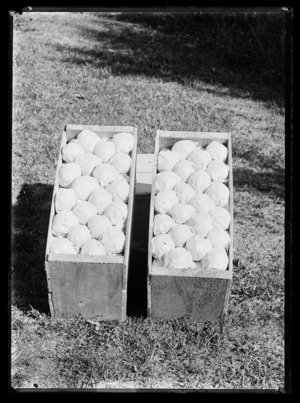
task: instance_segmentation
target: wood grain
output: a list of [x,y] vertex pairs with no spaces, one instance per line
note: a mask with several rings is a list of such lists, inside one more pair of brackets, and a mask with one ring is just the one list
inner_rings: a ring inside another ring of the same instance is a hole
[[229,270],[232,274],[233,268],[233,227],[234,223],[233,206],[233,172],[232,155],[232,151],[231,136],[229,133],[228,142],[228,156],[229,176],[229,180],[228,185],[230,194],[229,195],[229,210],[231,217],[229,229],[229,233],[231,241],[230,243],[229,250]]
[[190,269],[177,269],[162,267],[151,267],[151,275],[162,276],[185,277],[209,278],[231,279],[232,276],[230,270],[207,269],[206,270],[200,269],[201,270],[194,269],[188,268]]
[[54,315],[54,309],[52,295],[52,288],[48,262],[48,257],[51,243],[53,239],[52,230],[52,221],[55,214],[55,196],[58,190],[59,185],[58,182],[58,178],[59,170],[62,164],[62,157],[61,152],[63,147],[66,143],[66,134],[65,130],[62,134],[62,137],[59,150],[57,166],[56,170],[53,190],[52,195],[50,214],[49,219],[47,239],[46,243],[45,258],[45,267],[47,283],[48,291],[48,300],[50,312],[53,317]]
[[134,146],[131,154],[132,162],[130,173],[130,189],[128,201],[128,214],[126,226],[126,235],[124,255],[124,264],[123,283],[123,287],[122,285],[124,291],[122,295],[122,320],[125,320],[126,316],[127,295],[128,281],[128,275],[130,256],[130,248],[132,236],[132,226],[134,206],[134,200],[136,180],[136,171],[137,149],[137,129],[135,128],[133,129],[134,141]]
[[68,254],[59,254],[49,253],[48,257],[48,261],[53,261],[74,262],[83,262],[99,264],[114,263],[124,263],[124,257],[120,255],[115,255],[117,256],[112,255],[98,256],[99,255],[93,256],[87,256],[76,254],[72,255]]
[[60,167],[61,169],[62,161],[62,156],[61,152],[63,147],[66,143],[66,133],[65,130],[62,134],[62,138],[61,141],[57,160],[57,164],[54,182],[54,185],[52,194],[51,207],[49,219],[48,232],[46,245],[45,258],[46,261],[47,257],[52,240],[52,220],[55,214],[55,196],[58,190],[59,186],[59,182],[58,178]]
[[47,294],[50,313],[50,314],[53,318],[54,315],[54,308],[52,295],[52,291],[51,278],[49,265],[48,261],[45,261],[45,267],[47,283],[48,295]]
[[138,196],[147,195],[151,193],[151,189],[153,180],[152,175],[154,158],[154,154],[137,154],[136,179],[136,185],[135,194]]
[[218,320],[222,318],[224,312],[226,291],[230,280],[217,278],[182,277],[160,276],[151,275],[151,315],[153,319],[187,318],[193,321],[201,322]]
[[149,316],[153,315],[152,314],[151,307],[151,279],[150,275],[152,266],[152,243],[153,233],[154,211],[154,206],[155,186],[157,171],[157,158],[159,150],[159,136],[157,133],[155,141],[155,147],[152,168],[152,181],[150,201],[149,221],[148,250],[147,276],[147,311]]
[[122,319],[122,304],[123,292],[122,288],[124,268],[123,264],[98,264],[83,262],[48,261],[52,288],[52,294],[54,313],[55,317],[68,318],[74,316],[81,315],[85,318],[102,320],[103,319]]

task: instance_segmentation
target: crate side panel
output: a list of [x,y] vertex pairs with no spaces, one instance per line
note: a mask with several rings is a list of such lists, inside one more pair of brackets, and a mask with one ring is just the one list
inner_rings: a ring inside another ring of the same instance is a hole
[[48,291],[48,302],[49,306],[50,314],[53,318],[54,315],[54,312],[52,294],[51,280],[50,273],[49,264],[46,260],[44,264],[45,266],[46,276]]
[[136,184],[135,195],[142,196],[146,196],[151,193],[152,181],[152,175],[154,158],[154,154],[137,154],[136,175]]
[[137,150],[137,130],[135,127],[133,131],[134,141],[134,145],[133,149],[131,153],[132,163],[130,171],[130,190],[128,200],[128,212],[126,228],[126,238],[124,252],[124,262],[123,285],[122,310],[122,320],[126,320],[127,310],[127,298],[128,278],[128,274],[130,257],[130,253],[132,234],[132,223],[134,211],[134,199],[136,180],[136,172]]
[[87,256],[79,254],[59,254],[49,253],[48,256],[48,261],[74,262],[77,263],[81,262],[84,263],[92,263],[100,265],[109,263],[111,264],[124,263],[124,257],[120,255],[93,255]]
[[186,277],[209,278],[232,279],[232,273],[230,270],[208,269],[196,269],[192,268],[184,269],[178,269],[162,267],[151,267],[151,275],[160,275],[176,277],[182,277],[182,276]]
[[59,181],[58,177],[59,175],[59,171],[62,165],[62,157],[61,153],[62,149],[66,143],[66,134],[67,133],[63,132],[58,155],[57,162],[54,184],[52,195],[51,206],[49,220],[47,239],[46,243],[45,258],[45,262],[47,259],[47,257],[49,253],[50,245],[52,241],[52,220],[55,214],[55,196],[58,190],[59,186]]
[[151,293],[152,295],[150,277],[152,265],[152,240],[153,236],[154,214],[154,204],[155,190],[155,186],[157,171],[157,158],[159,150],[159,136],[157,132],[155,140],[155,147],[152,166],[152,182],[150,198],[149,220],[148,237],[148,248],[147,271],[147,307],[148,315],[152,316],[151,299]]
[[230,243],[229,250],[229,270],[232,274],[233,268],[233,240],[234,222],[233,201],[233,171],[232,154],[232,150],[231,135],[229,135],[228,144],[228,155],[229,175],[229,179],[228,184],[230,193],[229,202],[229,210],[231,217],[231,219],[229,229],[229,233],[231,241]]
[[[132,161],[132,165],[130,171],[130,190],[128,200],[128,213],[126,229],[126,239],[124,253],[124,262],[126,267],[128,267],[129,261],[130,248],[131,238],[132,224],[132,220],[134,205],[134,199],[136,180],[136,173],[137,151],[137,133],[136,128],[133,134],[134,136],[134,147],[131,155]],[[126,274],[125,280],[127,283],[127,272]]]
[[151,315],[153,319],[161,319],[180,318],[185,317],[195,321],[201,322],[219,320],[224,316],[225,301],[229,284],[231,280],[227,279],[209,278],[180,277],[158,276],[151,275]]
[[122,315],[122,289],[124,264],[98,264],[78,262],[54,261],[48,261],[49,271],[51,277],[52,291],[52,299],[54,312],[54,316],[66,318],[81,315],[85,318],[92,318],[100,320],[105,319],[121,319]]

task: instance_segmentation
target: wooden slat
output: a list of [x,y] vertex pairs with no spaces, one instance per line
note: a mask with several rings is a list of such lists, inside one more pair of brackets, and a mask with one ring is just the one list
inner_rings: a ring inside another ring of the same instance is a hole
[[157,134],[159,135],[160,139],[167,138],[174,138],[176,142],[183,139],[187,139],[192,138],[190,139],[205,138],[210,139],[212,142],[212,139],[227,139],[229,134],[227,133],[229,132],[205,132],[183,131],[173,131],[161,130],[157,130]]
[[49,306],[50,314],[53,318],[54,314],[54,308],[52,294],[51,278],[49,265],[48,261],[45,261],[45,267],[47,283],[48,291],[48,295],[47,293],[48,298],[48,302]]
[[180,277],[182,276],[187,277],[208,278],[212,278],[231,279],[231,274],[229,270],[208,269],[204,270],[188,269],[171,269],[164,267],[151,267],[151,275],[160,276],[167,276]]
[[122,319],[122,300],[123,294],[122,289],[124,264],[97,264],[85,262],[48,261],[52,286],[52,294],[54,309],[54,316],[59,317],[68,318],[74,316],[81,315],[85,318],[102,320],[103,319]]
[[152,168],[152,181],[150,201],[149,222],[148,250],[147,277],[147,305],[148,315],[152,316],[151,303],[151,278],[150,273],[151,275],[152,261],[152,246],[153,230],[154,210],[154,206],[155,186],[157,170],[157,157],[159,150],[159,137],[157,133],[155,141],[155,147]]
[[[130,247],[132,235],[132,219],[134,208],[134,199],[136,179],[136,173],[137,151],[137,129],[135,128],[133,129],[134,141],[134,147],[131,154],[132,162],[130,173],[130,191],[128,201],[128,214],[126,226],[126,237],[124,255],[124,265],[123,286],[123,290],[127,291],[128,285],[128,276],[130,253]],[[127,292],[123,292],[122,299],[123,297],[122,308],[122,320],[125,320],[126,316]]]
[[46,248],[45,255],[45,260],[47,260],[47,258],[49,251],[50,245],[52,241],[52,230],[51,228],[52,224],[52,220],[55,214],[55,202],[54,204],[56,194],[59,186],[59,182],[58,177],[60,168],[62,164],[62,158],[61,151],[63,147],[66,143],[66,133],[65,130],[62,134],[62,138],[61,140],[57,162],[56,172],[55,174],[54,185],[52,194],[51,207],[49,219],[48,233],[47,238]]
[[84,262],[100,264],[112,264],[117,263],[121,264],[124,263],[124,257],[120,255],[116,255],[94,256],[86,256],[77,254],[71,255],[73,254],[59,254],[49,253],[48,257],[48,261],[59,261],[76,263],[79,262]]
[[193,321],[197,321],[202,322],[222,319],[224,308],[226,291],[230,280],[218,278],[181,277],[163,276],[151,276],[151,315],[153,319],[187,318]]
[[[126,320],[127,312],[127,289],[123,289],[122,292],[122,298],[121,315],[120,320],[122,321]],[[124,279],[123,282],[124,284]]]
[[48,262],[48,257],[51,243],[53,238],[52,233],[52,221],[55,214],[55,196],[57,192],[58,188],[58,178],[59,170],[62,164],[62,160],[61,151],[63,147],[66,143],[66,135],[65,131],[62,133],[62,137],[59,150],[57,167],[56,170],[53,190],[52,194],[51,207],[49,219],[48,231],[46,244],[45,257],[45,267],[46,275],[48,290],[48,300],[50,312],[53,317],[54,314],[54,310],[52,294],[52,289],[50,272]]
[[234,223],[233,208],[233,175],[232,152],[231,135],[229,135],[228,142],[228,154],[229,176],[229,181],[228,183],[230,195],[229,193],[229,210],[231,217],[229,229],[229,233],[231,241],[230,243],[229,250],[229,270],[232,274],[233,268],[233,227]]
[[137,164],[136,169],[137,177],[138,179],[138,175],[146,173],[148,173],[152,174],[153,168],[154,158],[154,154],[138,154],[137,157]]
[[130,172],[130,191],[128,199],[128,214],[126,228],[126,237],[124,257],[124,262],[127,267],[129,260],[130,244],[132,224],[132,213],[134,202],[134,197],[136,177],[137,150],[137,131],[135,128],[133,133],[134,137],[134,147],[131,156],[132,160],[132,164]]
[[233,200],[233,172],[232,153],[232,149],[231,134],[229,134],[228,141],[228,155],[229,175],[229,179],[228,184],[230,193],[229,198],[229,210],[231,217],[229,229],[230,240],[229,253],[229,272],[231,275],[231,279],[228,283],[225,298],[223,314],[223,319],[227,313],[227,310],[229,299],[232,284],[233,268],[233,251],[234,233],[234,229]]

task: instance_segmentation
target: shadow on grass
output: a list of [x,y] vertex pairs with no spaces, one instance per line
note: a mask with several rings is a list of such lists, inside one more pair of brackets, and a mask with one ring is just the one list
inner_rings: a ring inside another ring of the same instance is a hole
[[[25,184],[22,188],[16,204],[12,211],[12,248],[11,299],[12,304],[25,311],[29,310],[31,306],[41,312],[49,314],[48,295],[46,276],[44,264],[53,186],[42,184]],[[133,218],[132,239],[132,246],[128,279],[128,316],[145,317],[147,312],[147,290],[146,286],[147,276],[147,252],[149,212],[150,197],[142,198],[137,197],[135,203],[135,213]]]
[[276,197],[281,199],[285,199],[285,174],[283,170],[278,169],[271,172],[256,172],[252,170],[245,168],[238,168],[233,170],[233,185],[234,189],[238,190],[247,188],[250,192],[251,189],[256,190],[262,193],[267,193],[272,194]]
[[16,203],[13,207],[12,212],[12,250],[11,297],[12,303],[21,309],[26,310],[31,306],[41,312],[49,313],[48,297],[46,275],[44,266],[47,235],[51,205],[53,185],[37,184],[27,184],[23,185]]
[[[284,160],[281,154],[277,155],[275,150],[269,154],[261,153],[260,149],[254,146],[247,150],[233,146],[233,162],[235,157],[247,161],[248,167],[233,167],[233,181],[234,189],[241,189],[246,187],[264,193],[269,193],[279,198],[284,199],[285,195],[285,173]],[[248,168],[249,166],[253,167],[253,169]]]
[[90,63],[102,70],[110,72],[115,75],[138,75],[193,85],[194,81],[200,80],[201,84],[215,87],[207,90],[222,95],[218,87],[223,86],[227,88],[226,93],[232,96],[274,102],[282,106],[284,102],[284,46],[283,35],[285,26],[284,15],[264,15],[259,17],[234,14],[225,18],[220,14],[206,14],[192,13],[188,15],[177,13],[170,14],[144,13],[122,13],[115,15],[94,13],[95,20],[89,26],[77,25],[83,37],[89,40],[93,48],[57,44],[56,48],[64,53],[63,61],[79,64]]

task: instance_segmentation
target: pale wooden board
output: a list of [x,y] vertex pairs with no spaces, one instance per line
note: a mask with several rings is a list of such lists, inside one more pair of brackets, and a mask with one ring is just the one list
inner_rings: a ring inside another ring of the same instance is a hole
[[228,185],[230,193],[229,200],[229,210],[231,217],[229,229],[229,233],[231,241],[230,243],[229,250],[229,270],[232,274],[233,270],[233,243],[234,239],[233,234],[234,217],[233,210],[233,170],[232,155],[232,151],[231,134],[228,139],[228,158],[229,174],[229,178]]
[[207,270],[187,269],[172,269],[164,267],[151,267],[151,274],[157,276],[186,277],[210,278],[232,279],[232,276],[229,270],[205,269]]
[[54,311],[54,316],[64,318],[69,318],[73,316],[81,315],[85,318],[100,320],[105,319],[109,320],[116,319],[122,319],[122,304],[123,292],[122,288],[123,282],[124,264],[98,264],[83,262],[49,261],[48,264],[52,287],[52,295]]
[[138,129],[134,128],[132,133],[134,136],[134,147],[131,154],[132,162],[130,173],[130,189],[128,201],[128,213],[126,225],[126,235],[124,255],[124,264],[123,287],[125,291],[122,295],[122,320],[125,320],[126,316],[127,297],[128,279],[128,275],[130,255],[130,249],[132,234],[132,225],[134,206],[134,200],[136,180],[136,173],[137,151],[137,130]]
[[62,137],[59,150],[57,166],[56,170],[53,190],[51,203],[51,207],[49,219],[47,239],[46,243],[45,258],[45,268],[47,281],[48,291],[48,301],[51,315],[54,316],[54,309],[52,295],[52,288],[48,262],[48,257],[51,243],[53,238],[51,229],[52,225],[52,221],[55,214],[55,196],[59,187],[58,182],[58,178],[59,170],[62,164],[62,160],[61,151],[63,147],[66,143],[66,135],[65,130],[62,134]]
[[154,206],[155,186],[157,170],[157,157],[159,150],[159,146],[158,133],[155,142],[155,147],[152,168],[152,181],[150,201],[149,221],[148,250],[147,273],[147,307],[148,315],[151,316],[151,279],[150,275],[152,267],[152,244],[153,230],[154,210]]
[[59,171],[61,167],[62,163],[62,158],[61,151],[63,147],[66,143],[66,135],[65,130],[62,134],[62,137],[59,150],[57,162],[54,184],[52,196],[51,207],[49,219],[48,232],[46,247],[45,256],[45,260],[47,260],[47,255],[48,257],[50,245],[52,241],[52,233],[51,228],[53,216],[55,215],[55,196],[59,187],[59,183],[58,179]]
[[147,195],[151,193],[152,181],[152,174],[153,166],[154,154],[138,154],[137,157],[136,180],[136,187],[135,194],[139,196],[140,195]]
[[73,262],[83,262],[99,264],[103,264],[110,263],[112,264],[117,263],[124,263],[124,257],[120,255],[91,256],[87,256],[76,254],[72,255],[66,254],[59,254],[49,253],[48,256],[48,261],[52,261]]
[[[158,302],[153,300],[155,293],[155,287],[159,287],[159,283],[168,284],[163,288],[166,295],[168,292],[167,285],[173,289],[172,280],[177,281],[188,278],[191,282],[193,278],[198,278],[199,284],[210,284],[209,281],[221,279],[219,280],[224,283],[221,287],[223,294],[218,296],[223,305],[222,315],[226,313],[232,278],[233,242],[233,191],[232,168],[231,137],[230,133],[188,132],[183,132],[165,131],[157,130],[152,175],[151,199],[150,203],[149,226],[148,253],[148,267],[147,290],[148,314],[154,317],[159,306]],[[218,141],[228,147],[228,157],[225,163],[229,164],[229,178],[228,185],[230,193],[229,202],[228,206],[224,206],[230,211],[231,217],[231,221],[229,229],[231,240],[229,248],[229,263],[227,271],[215,270],[195,271],[191,269],[187,269],[180,276],[177,270],[171,270],[164,268],[152,268],[152,249],[151,245],[153,234],[154,204],[155,184],[157,169],[157,157],[160,150],[164,148],[171,148],[175,142],[183,139],[188,140],[196,141],[198,146],[205,147],[213,140]],[[209,315],[213,318],[219,317],[219,311],[216,307],[215,314]],[[173,307],[167,315],[172,315]],[[163,305],[163,297],[160,300]],[[173,302],[176,304],[176,297]]]
[[151,317],[154,319],[186,318],[200,322],[211,321],[223,319],[225,311],[225,301],[228,285],[231,280],[218,278],[209,278],[189,277],[155,276],[151,275]]
[[48,261],[45,261],[45,269],[47,282],[48,290],[48,299],[50,314],[53,318],[54,314],[54,308],[52,294],[51,278],[50,273],[49,265]]
[[136,170],[137,176],[138,179],[139,175],[146,173],[148,173],[152,174],[154,159],[154,154],[138,154],[137,157],[137,166]]

